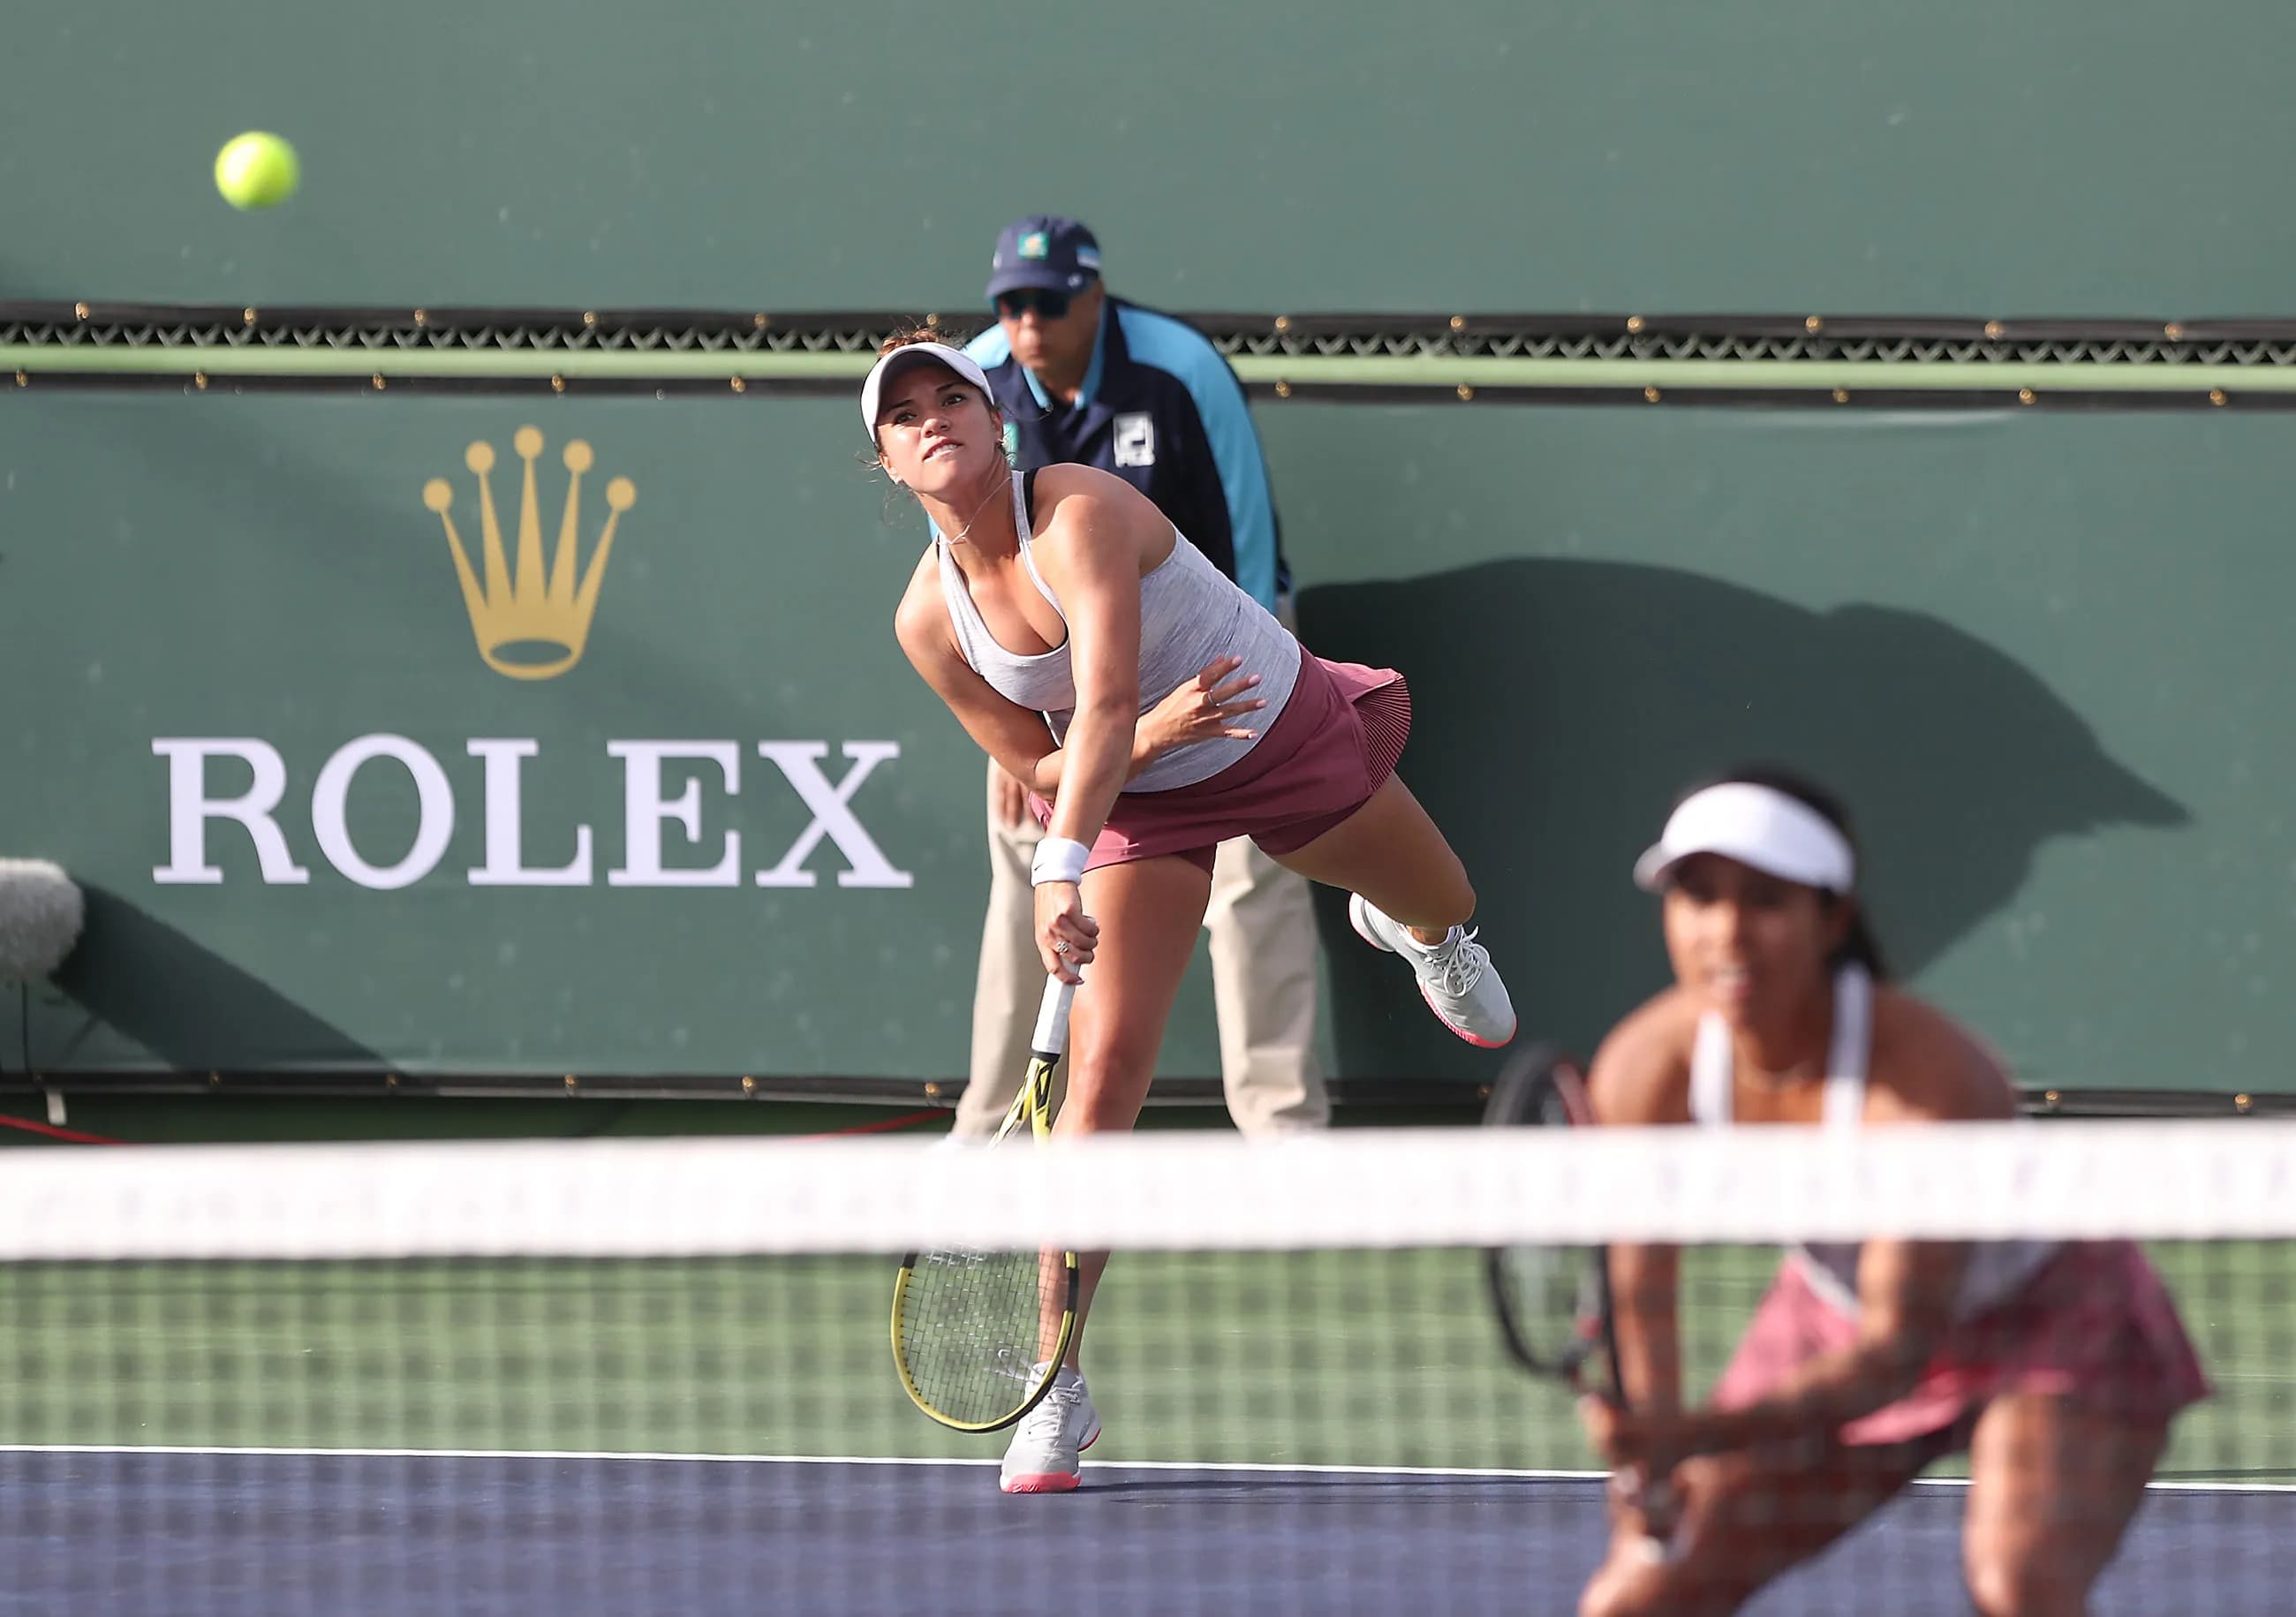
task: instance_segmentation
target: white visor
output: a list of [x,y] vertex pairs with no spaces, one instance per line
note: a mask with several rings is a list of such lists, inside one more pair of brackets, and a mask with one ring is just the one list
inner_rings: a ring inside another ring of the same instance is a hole
[[1847,839],[1823,816],[1786,793],[1751,783],[1732,782],[1708,788],[1685,800],[1670,816],[1660,841],[1639,858],[1633,871],[1638,887],[1658,891],[1679,861],[1702,852],[1727,857],[1780,879],[1845,895],[1854,889],[1855,859]]
[[898,348],[880,357],[868,374],[861,391],[861,414],[873,444],[876,441],[877,416],[882,389],[898,371],[915,361],[929,359],[943,365],[979,390],[993,408],[996,400],[983,371],[971,357],[959,349],[937,342],[920,342]]

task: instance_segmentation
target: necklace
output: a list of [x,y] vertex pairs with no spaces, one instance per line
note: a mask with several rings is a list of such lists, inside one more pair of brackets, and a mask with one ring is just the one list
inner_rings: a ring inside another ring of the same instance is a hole
[[1004,480],[999,479],[999,486],[994,486],[989,489],[988,494],[976,507],[964,527],[953,536],[947,537],[945,542],[950,545],[964,542],[983,512],[998,493],[1006,491],[1003,486]]

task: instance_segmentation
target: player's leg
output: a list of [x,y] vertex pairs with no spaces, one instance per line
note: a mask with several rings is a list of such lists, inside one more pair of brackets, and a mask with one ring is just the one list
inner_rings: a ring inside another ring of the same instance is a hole
[[1321,1128],[1330,1120],[1325,1079],[1316,1047],[1319,979],[1317,936],[1309,885],[1243,837],[1223,843],[1218,850],[1206,917],[1225,1093],[1231,1118],[1242,1133],[1256,1135]]
[[2159,1420],[2130,1420],[2054,1395],[2022,1392],[1994,1399],[1978,1418],[1970,1450],[1971,1479],[1964,1534],[1964,1569],[1972,1601],[1984,1617],[2021,1617],[2084,1612],[2091,1587],[2120,1546],[2165,1444],[2168,1428]]
[[952,1134],[983,1138],[996,1132],[1027,1070],[1032,1030],[1046,975],[1033,940],[1034,914],[1029,864],[1043,831],[1023,803],[1018,825],[1006,824],[999,808],[1007,776],[993,759],[988,764],[987,834],[990,882],[977,969],[968,1082],[957,1105]]
[[1458,856],[1399,776],[1390,776],[1358,810],[1308,843],[1276,857],[1288,867],[1308,878],[1350,892],[1349,918],[1356,931],[1375,947],[1399,954],[1412,965],[1423,997],[1440,1020],[1462,1038],[1488,1047],[1502,1046],[1513,1038],[1517,1023],[1512,1003],[1485,950],[1464,927],[1475,907],[1475,894]]
[[[1166,857],[1103,867],[1087,873],[1082,886],[1084,907],[1100,925],[1095,956],[1071,1005],[1066,1096],[1054,1126],[1055,1136],[1131,1129],[1136,1121],[1152,1078],[1168,1017],[1195,947],[1211,882],[1207,869],[1185,858]],[[1107,1257],[1105,1253],[1079,1254],[1080,1280],[1078,1330],[1069,1358],[1075,1364],[1084,1322]]]
[[1695,1617],[1734,1612],[1755,1590],[1824,1548],[1900,1491],[1937,1454],[1936,1443],[1849,1446],[1824,1438],[1810,1441],[1697,1458],[1677,1468],[1678,1523],[1669,1558],[1654,1562],[1639,1537],[1614,1537],[1608,1556],[1581,1593],[1580,1617]]
[[[1210,883],[1209,854],[1201,866],[1180,857],[1158,858],[1087,872],[1082,885],[1083,907],[1100,923],[1095,956],[1071,1005],[1066,1064],[1069,1075],[1065,1099],[1053,1127],[1056,1137],[1129,1129],[1136,1120],[1150,1086],[1169,1012],[1194,948]],[[1099,1434],[1100,1424],[1079,1367],[1086,1320],[1109,1257],[1105,1252],[1079,1252],[1077,1323],[1064,1361],[1046,1397],[1016,1427],[1000,1472],[1000,1487],[1008,1493],[1068,1491],[1081,1485],[1080,1454]],[[1056,1338],[1061,1308],[1048,1287],[1045,1337]]]
[[1399,776],[1390,776],[1355,813],[1303,846],[1277,856],[1281,864],[1310,880],[1360,895],[1388,916],[1431,943],[1472,915],[1476,898],[1461,860]]

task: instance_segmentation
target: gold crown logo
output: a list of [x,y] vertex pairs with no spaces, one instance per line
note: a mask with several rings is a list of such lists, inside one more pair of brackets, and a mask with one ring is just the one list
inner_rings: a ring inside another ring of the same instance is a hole
[[635,504],[635,486],[626,476],[611,480],[604,491],[608,513],[587,568],[577,581],[578,506],[582,477],[594,464],[590,444],[570,439],[562,455],[570,476],[554,556],[545,575],[535,467],[545,443],[540,429],[529,425],[516,431],[512,445],[524,464],[514,573],[508,565],[489,477],[496,464],[496,450],[484,440],[470,443],[463,460],[478,479],[483,555],[483,587],[454,523],[452,487],[446,479],[433,479],[423,487],[423,503],[441,518],[480,653],[488,666],[508,677],[530,680],[552,678],[572,669],[582,656],[619,516]]

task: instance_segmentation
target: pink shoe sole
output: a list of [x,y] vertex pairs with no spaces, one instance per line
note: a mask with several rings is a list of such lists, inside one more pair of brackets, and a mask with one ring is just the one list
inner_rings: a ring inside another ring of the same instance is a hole
[[[1027,1473],[1007,1480],[1000,1479],[1000,1490],[1009,1494],[1075,1491],[1081,1487],[1081,1471],[1071,1473]],[[1079,1446],[1079,1453],[1091,1448],[1102,1433],[1098,1429]]]
[[1081,1473],[1030,1473],[1002,1481],[1000,1484],[1001,1490],[1009,1494],[1054,1493],[1076,1490],[1080,1487]]
[[1504,1047],[1511,1042],[1519,1030],[1519,1021],[1515,1028],[1511,1028],[1505,1037],[1495,1040],[1487,1040],[1454,1024],[1443,1016],[1422,984],[1423,999],[1439,1023],[1463,1041],[1480,1048],[1493,1049]]

